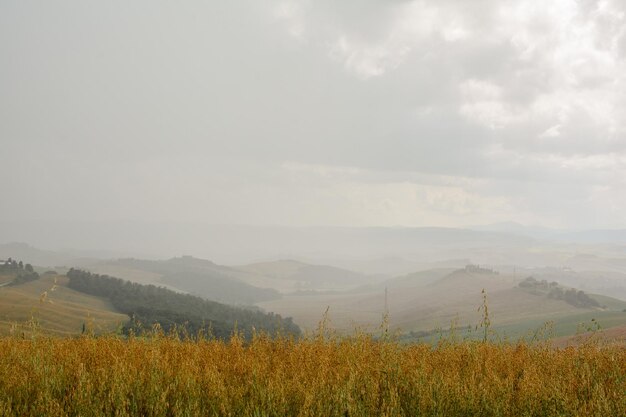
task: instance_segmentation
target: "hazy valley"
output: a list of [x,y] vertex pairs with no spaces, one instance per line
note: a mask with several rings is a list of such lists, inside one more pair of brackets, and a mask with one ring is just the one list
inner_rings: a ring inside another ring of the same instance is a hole
[[[102,300],[89,296],[76,305],[65,305],[64,291],[73,291],[64,286],[64,274],[72,267],[145,285],[152,285],[227,305],[250,308],[291,318],[305,332],[314,331],[326,312],[329,325],[342,335],[359,331],[377,333],[385,316],[390,330],[405,340],[432,341],[451,330],[470,336],[481,321],[480,307],[486,292],[492,331],[500,338],[527,337],[548,324],[550,338],[576,334],[593,319],[604,328],[626,326],[626,259],[625,244],[610,238],[593,243],[552,238],[517,235],[510,232],[429,228],[425,229],[284,229],[273,237],[275,258],[227,265],[191,256],[174,257],[166,260],[75,256],[70,252],[37,249],[25,244],[0,244],[0,258],[30,259],[38,271],[52,270],[61,275],[43,275],[41,280],[22,286],[10,286],[0,289],[0,295],[13,304],[0,319],[6,324],[29,320],[29,312],[46,316],[41,327],[60,328],[46,312],[57,309],[60,316],[66,308],[83,309],[81,314],[74,314],[75,333],[89,319],[102,329],[111,328],[113,318],[120,319],[120,312]],[[287,242],[275,237],[282,234],[297,239],[290,249],[291,258],[279,258]],[[248,238],[248,247],[269,247],[253,229]],[[58,280],[57,288],[47,294],[48,304],[39,303],[39,295],[50,286],[52,277]],[[576,302],[575,295],[580,293],[594,301]],[[345,254],[330,257],[323,250]],[[111,317],[99,317],[101,311],[106,311]],[[240,228],[240,239],[246,239]]]

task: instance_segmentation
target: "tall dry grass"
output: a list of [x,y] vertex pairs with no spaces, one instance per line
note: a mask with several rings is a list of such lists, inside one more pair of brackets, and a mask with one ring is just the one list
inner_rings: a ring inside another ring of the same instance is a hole
[[12,337],[0,339],[0,415],[7,416],[214,416],[617,416],[626,416],[626,349],[617,347],[589,345],[561,350],[542,345],[477,342],[443,343],[436,347],[425,345],[405,345],[387,340],[377,341],[365,335],[348,338],[311,337],[301,340],[260,336],[248,343],[235,336],[230,342],[204,339],[186,341],[155,334],[149,337],[124,339],[116,337],[83,337],[74,339],[36,338],[28,340]]

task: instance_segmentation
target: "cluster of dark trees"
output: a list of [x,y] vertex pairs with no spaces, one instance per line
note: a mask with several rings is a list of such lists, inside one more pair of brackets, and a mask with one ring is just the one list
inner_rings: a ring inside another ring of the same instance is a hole
[[0,274],[13,275],[16,277],[13,280],[10,285],[17,285],[38,279],[40,277],[38,273],[34,271],[34,269],[31,264],[25,264],[21,261],[17,261],[11,258],[9,258],[0,265]]
[[559,285],[555,280],[549,283],[545,279],[540,281],[531,276],[532,277],[528,277],[519,283],[519,287],[529,289],[538,292],[544,292],[548,291],[552,288],[558,287]]
[[498,274],[498,272],[490,268],[482,267],[478,265],[469,264],[465,266],[465,270],[466,272],[482,274]]
[[550,298],[562,300],[576,307],[584,308],[601,307],[599,302],[582,291],[574,289],[575,288],[566,289],[562,287],[555,281],[549,283],[545,280],[539,281],[532,277],[527,277],[526,279],[519,283],[519,287],[529,290],[535,294],[545,294]]
[[201,332],[209,333],[217,338],[228,339],[235,329],[249,339],[254,330],[275,335],[278,331],[282,334],[300,335],[300,328],[289,318],[283,318],[279,315],[230,306],[191,295],[178,293],[164,288],[151,285],[144,285],[104,275],[99,275],[72,268],[67,274],[70,288],[88,294],[106,298],[111,301],[114,307],[131,318],[123,330],[127,333],[131,332],[138,333],[157,324],[166,332],[184,333],[193,336]]
[[548,292],[548,297],[557,299],[565,301],[570,304],[576,307],[586,308],[597,307],[601,307],[600,303],[585,293],[581,290],[577,290],[573,288],[565,290],[560,287],[555,287]]

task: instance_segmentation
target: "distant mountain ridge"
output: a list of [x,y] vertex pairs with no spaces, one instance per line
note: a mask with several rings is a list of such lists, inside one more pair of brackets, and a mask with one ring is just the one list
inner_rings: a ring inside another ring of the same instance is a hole
[[[494,247],[501,251],[524,251],[541,244],[560,245],[579,244],[599,244],[626,245],[626,230],[559,230],[510,222],[454,228],[444,227],[283,227],[261,226],[221,226],[185,223],[172,225],[114,224],[99,225],[104,229],[91,230],[94,226],[87,223],[78,235],[75,227],[66,229],[43,224],[38,234],[19,233],[23,229],[34,225],[8,224],[0,222],[0,237],[25,240],[42,247],[81,247],[83,251],[50,251],[11,254],[17,249],[8,250],[0,243],[0,254],[28,259],[37,266],[82,265],[81,259],[109,259],[116,253],[115,258],[131,256],[132,252],[151,253],[141,257],[147,259],[164,258],[160,254],[181,253],[192,253],[198,257],[214,259],[220,264],[241,265],[260,259],[298,259],[318,263],[323,259],[352,260],[380,259],[402,257],[412,261],[427,262],[457,258],[474,258],[465,251]],[[97,248],[113,248],[116,252],[102,251]],[[82,241],[82,236],[89,236],[88,240]]]
[[470,226],[468,229],[482,232],[491,232],[513,234],[521,236],[525,236],[543,240],[553,240],[562,242],[583,243],[592,243],[596,244],[603,243],[626,244],[626,229],[600,229],[570,230],[550,228],[539,226],[529,226],[514,222],[502,222],[485,225]]

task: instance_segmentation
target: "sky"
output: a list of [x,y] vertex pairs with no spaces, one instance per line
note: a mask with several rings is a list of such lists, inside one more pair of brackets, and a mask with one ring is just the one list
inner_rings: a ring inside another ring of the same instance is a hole
[[0,217],[6,222],[192,222],[196,223],[301,226],[434,226],[457,227],[508,221],[559,228],[626,228],[626,1],[443,0],[439,1],[360,0],[276,1],[271,0],[213,1],[56,1],[4,0],[0,4]]

